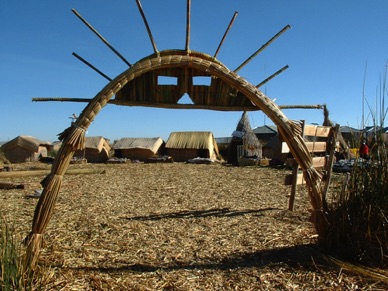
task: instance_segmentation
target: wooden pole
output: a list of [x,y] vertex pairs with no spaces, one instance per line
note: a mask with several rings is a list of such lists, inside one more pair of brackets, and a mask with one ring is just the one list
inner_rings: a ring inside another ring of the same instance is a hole
[[[46,175],[50,173],[50,170],[33,170],[29,171],[18,171],[4,172],[0,172],[0,178],[14,178],[19,177],[38,176],[42,176]],[[82,169],[67,169],[66,174],[67,175],[71,175],[90,174],[105,174],[105,170],[99,169],[89,169],[86,168]]]
[[295,159],[294,158],[292,168],[293,166],[292,175],[292,181],[291,192],[289,200],[289,204],[288,209],[289,211],[293,211],[294,209],[295,198],[296,194],[297,186],[298,174],[298,170],[299,166]]
[[190,37],[190,27],[191,9],[191,0],[187,0],[187,13],[186,30],[186,40],[185,49],[187,53],[189,51]]
[[107,75],[103,73],[98,69],[84,59],[74,52],[71,54],[74,56],[82,62],[91,68],[102,76],[109,81],[112,81],[112,79],[107,76]]
[[[178,109],[205,109],[225,111],[256,111],[261,110],[260,108],[251,106],[242,107],[240,106],[218,106],[200,105],[169,103],[144,102],[121,100],[111,99],[106,103],[115,105],[134,106],[153,107],[157,108]],[[31,99],[34,102],[49,102],[53,101],[58,102],[71,102],[88,103],[94,99],[90,98],[79,98],[57,97],[36,97]],[[318,105],[277,105],[281,109],[322,109],[324,105],[316,104]]]
[[[288,210],[292,211],[294,210],[295,196],[296,198],[297,183],[298,177],[299,165],[296,159],[294,157],[293,162],[292,180],[292,184],[290,197],[289,202],[289,206]],[[304,133],[305,122],[303,119],[301,125],[302,137],[304,136],[303,132]]]
[[254,53],[237,68],[233,71],[236,73],[248,63],[261,52],[267,47],[277,38],[287,30],[291,28],[291,26],[289,25],[287,25],[267,42]]
[[260,87],[278,75],[290,67],[287,65],[285,66],[267,78],[257,85],[256,84],[256,88],[259,88]]
[[138,7],[140,13],[143,19],[143,21],[146,27],[147,31],[148,34],[152,44],[154,51],[156,54],[159,53],[159,52],[156,46],[154,39],[152,35],[152,33],[148,24],[148,22],[143,11],[143,9],[140,0],[136,0]]
[[236,17],[237,17],[238,13],[236,10],[228,26],[226,31],[225,32],[219,45],[214,55],[214,58],[217,58],[217,56],[222,45],[227,35],[233,24]]
[[98,33],[98,31],[93,28],[74,8],[73,7],[72,11],[89,29],[97,35],[100,39],[101,40],[123,61],[130,67],[132,67],[132,66],[117,50],[106,40],[105,40],[103,36]]
[[337,125],[332,129],[332,138],[330,142],[330,147],[328,163],[326,167],[327,171],[326,176],[326,178],[322,195],[323,211],[328,211],[326,198],[329,188],[330,182],[331,184],[332,171],[335,158],[335,154],[337,139],[339,131],[339,124],[335,124]]

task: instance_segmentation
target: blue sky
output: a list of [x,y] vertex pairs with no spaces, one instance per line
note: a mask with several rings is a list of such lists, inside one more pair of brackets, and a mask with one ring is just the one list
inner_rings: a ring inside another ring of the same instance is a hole
[[[233,70],[286,25],[291,25],[292,29],[288,30],[238,73],[253,84],[257,84],[287,64],[290,68],[260,88],[279,105],[310,104],[327,104],[333,122],[359,128],[362,121],[362,97],[365,96],[374,113],[377,99],[384,94],[380,92],[388,58],[388,1],[318,0],[289,1],[283,0],[227,0],[191,1],[191,49],[213,55],[235,11],[238,15],[218,55],[220,61]],[[93,98],[108,81],[71,55],[73,51],[113,78],[128,68],[125,63],[108,48],[70,11],[74,7],[97,31],[132,64],[154,52],[135,0],[117,0],[113,1],[91,0],[78,1],[72,0],[61,1],[43,0],[36,1],[2,0],[0,4],[0,58],[1,110],[0,141],[7,141],[19,135],[31,135],[43,140],[55,141],[58,134],[68,127],[72,113],[78,114],[86,107],[87,103],[32,102],[32,97],[74,97]],[[123,137],[153,137],[160,136],[166,140],[172,131],[212,131],[216,137],[230,136],[238,122],[242,112],[220,112],[205,110],[176,110],[108,105],[99,113],[86,135],[93,136],[102,135],[112,140]],[[142,5],[159,50],[174,49],[184,49],[186,28],[186,0],[142,0]],[[322,123],[324,114],[319,110],[283,110],[288,119],[303,119],[310,123]],[[252,128],[273,122],[260,112],[249,113]],[[365,117],[371,125],[372,120],[366,107]]]

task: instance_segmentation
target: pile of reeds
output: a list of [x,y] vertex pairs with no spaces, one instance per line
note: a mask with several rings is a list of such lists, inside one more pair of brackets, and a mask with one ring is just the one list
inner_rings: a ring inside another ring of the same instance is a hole
[[23,266],[21,263],[19,252],[12,230],[8,224],[5,219],[1,219],[0,223],[0,275],[1,273],[0,284],[1,290],[21,290],[25,289],[25,285],[23,281]]
[[16,289],[19,284],[19,280],[21,275],[18,269],[17,254],[14,242],[9,230],[8,225],[3,221],[5,220],[0,220],[0,227],[1,231],[0,236],[0,271],[1,277],[0,284],[1,290],[9,290]]
[[387,147],[381,138],[381,134],[375,134],[375,140],[371,148],[370,160],[357,159],[352,171],[346,178],[342,189],[338,194],[333,196],[333,201],[328,201],[328,210],[327,217],[329,221],[329,226],[325,234],[325,243],[327,248],[341,256],[342,258],[366,265],[378,266],[386,268],[388,265],[388,158]]
[[5,218],[1,218],[0,221],[0,290],[42,290],[45,284],[44,280],[48,278],[47,274],[43,274],[47,271],[44,267],[39,269],[35,274],[26,268],[25,259],[25,250],[21,243],[21,238],[15,234],[17,233],[12,226]]

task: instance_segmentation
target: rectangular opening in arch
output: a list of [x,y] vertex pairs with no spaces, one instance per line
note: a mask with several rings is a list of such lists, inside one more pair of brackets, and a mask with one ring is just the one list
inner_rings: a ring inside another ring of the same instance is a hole
[[193,76],[192,80],[193,84],[194,85],[198,86],[199,85],[206,86],[210,86],[211,84],[211,77],[205,76]]
[[158,85],[177,85],[178,81],[177,77],[165,76],[158,76]]

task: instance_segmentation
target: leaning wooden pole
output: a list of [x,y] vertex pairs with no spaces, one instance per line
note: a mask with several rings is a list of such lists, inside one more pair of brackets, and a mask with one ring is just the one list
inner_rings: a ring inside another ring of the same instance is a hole
[[185,49],[188,53],[189,52],[190,40],[190,31],[191,13],[191,0],[187,0],[187,9],[186,26],[186,40]]
[[108,77],[108,76],[91,64],[80,56],[74,52],[73,51],[72,55],[85,64],[95,71],[103,77],[109,81],[112,81],[112,79]]
[[219,51],[223,43],[226,38],[226,37],[232,26],[236,17],[237,17],[238,13],[236,10],[225,32],[215,53],[214,56],[214,58],[217,58]]
[[[347,143],[343,137],[340,131],[338,131],[337,134],[336,138],[344,152],[345,158],[348,159],[350,158],[350,151],[349,147]],[[324,120],[323,125],[326,126],[330,126],[334,127],[334,125],[332,121],[330,120],[329,116],[329,112],[326,105],[327,104],[323,105]]]
[[256,84],[256,88],[259,88],[260,87],[278,75],[290,67],[287,65],[285,66],[267,78],[257,85]]
[[104,44],[106,44],[118,57],[130,67],[132,66],[114,47],[95,29],[76,11],[73,7],[72,11],[84,24],[102,40]]
[[286,31],[292,27],[289,25],[287,25],[274,36],[262,46],[254,53],[239,66],[233,71],[236,73],[248,63],[260,53],[267,47],[277,38]]
[[136,0],[139,11],[143,19],[143,21],[146,27],[147,31],[148,34],[153,47],[153,49],[156,54],[160,52],[158,50],[157,48],[151,31],[147,20],[142,7],[140,0]]

